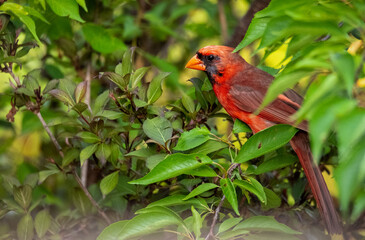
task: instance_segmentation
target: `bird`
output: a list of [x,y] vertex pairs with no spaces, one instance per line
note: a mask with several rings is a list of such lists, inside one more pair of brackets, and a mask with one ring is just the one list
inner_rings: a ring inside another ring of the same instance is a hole
[[256,112],[259,108],[274,78],[272,75],[246,62],[233,48],[226,46],[213,45],[201,48],[188,62],[185,67],[206,72],[208,78],[211,83],[216,96],[221,105],[232,118],[241,120],[251,128],[254,134],[267,128],[277,124],[288,124],[294,126],[299,129],[295,136],[291,139],[290,144],[298,157],[307,179],[325,226],[329,235],[343,235],[343,228],[342,223],[337,213],[334,203],[319,167],[313,161],[308,134],[308,122],[304,120],[298,124],[290,117],[300,109],[303,100],[302,96],[292,89],[289,89],[280,95],[257,114]]

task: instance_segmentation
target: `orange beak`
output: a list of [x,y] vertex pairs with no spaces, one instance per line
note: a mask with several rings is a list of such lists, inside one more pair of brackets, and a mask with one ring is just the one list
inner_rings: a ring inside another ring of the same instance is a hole
[[185,68],[188,68],[198,70],[205,71],[206,69],[205,65],[203,63],[197,56],[196,54],[194,57],[190,59],[190,61],[186,64]]

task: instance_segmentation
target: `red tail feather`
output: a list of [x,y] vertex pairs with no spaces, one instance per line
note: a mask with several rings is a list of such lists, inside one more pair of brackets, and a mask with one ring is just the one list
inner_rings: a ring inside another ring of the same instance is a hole
[[335,209],[333,201],[321,172],[319,168],[313,161],[309,143],[308,134],[300,130],[292,139],[290,142],[299,159],[309,183],[311,189],[318,206],[321,215],[325,223],[327,229],[330,235],[342,234],[342,225]]

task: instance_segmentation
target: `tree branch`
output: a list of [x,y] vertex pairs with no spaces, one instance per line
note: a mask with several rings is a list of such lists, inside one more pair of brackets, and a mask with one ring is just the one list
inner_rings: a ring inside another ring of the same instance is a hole
[[80,178],[76,172],[74,168],[72,171],[72,173],[81,188],[92,204],[97,210],[99,214],[103,217],[106,222],[110,225],[112,222],[102,209],[100,207],[96,201],[93,198],[85,186],[82,182]]
[[235,30],[230,40],[225,43],[225,45],[232,47],[236,47],[241,41],[244,37],[251,22],[256,12],[257,12],[267,7],[270,2],[270,0],[256,0],[254,1],[253,1],[249,9],[246,14],[242,17]]
[[55,137],[44,120],[43,116],[41,114],[39,110],[36,114],[40,121],[50,138],[54,145],[58,151],[59,154],[63,159],[64,155],[64,154],[60,145]]

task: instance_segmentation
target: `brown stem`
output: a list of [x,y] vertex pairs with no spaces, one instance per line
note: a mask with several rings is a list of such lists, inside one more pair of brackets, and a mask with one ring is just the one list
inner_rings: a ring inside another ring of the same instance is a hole
[[214,233],[214,228],[218,219],[220,210],[222,206],[225,199],[225,195],[224,194],[218,205],[215,211],[214,218],[213,216],[213,221],[211,225],[210,230],[208,234],[205,239],[205,240],[209,240],[211,238],[209,237],[215,238]]
[[[88,61],[87,65],[85,77],[84,81],[86,82],[86,86],[85,101],[91,113],[90,100],[90,96],[91,78],[91,63],[89,62]],[[82,166],[81,167],[81,181],[84,186],[87,186],[88,164],[88,159],[86,159],[86,160]],[[85,118],[82,119],[87,122],[88,126],[89,124]],[[83,118],[82,114],[81,115]]]
[[236,47],[241,41],[244,37],[251,22],[256,12],[257,12],[267,7],[270,2],[270,0],[256,0],[254,1],[253,1],[249,9],[246,14],[242,17],[234,31],[233,35],[230,40],[226,42],[226,46]]
[[110,225],[112,222],[102,209],[100,207],[96,201],[93,198],[85,186],[82,182],[80,178],[76,172],[74,168],[72,171],[72,173],[81,188],[92,204],[97,210],[99,214],[103,217],[106,222]]
[[64,157],[64,154],[60,145],[55,137],[44,120],[43,116],[41,114],[39,110],[36,114],[44,128],[49,136],[51,140],[55,146],[59,153],[62,158]]
[[226,16],[224,10],[224,4],[223,0],[218,0],[218,11],[220,24],[221,34],[221,40],[223,43],[227,41],[228,39],[228,32],[227,21]]

